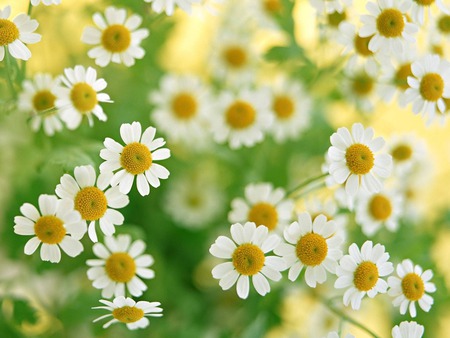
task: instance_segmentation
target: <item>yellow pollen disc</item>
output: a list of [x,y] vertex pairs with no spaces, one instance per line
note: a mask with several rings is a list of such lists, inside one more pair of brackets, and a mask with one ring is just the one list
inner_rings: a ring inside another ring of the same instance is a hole
[[403,90],[405,90],[409,88],[407,81],[408,76],[413,76],[411,68],[411,63],[407,63],[400,66],[399,67],[395,73],[394,82],[396,86]]
[[414,0],[418,5],[425,6],[429,6],[434,3],[434,0]]
[[356,288],[360,291],[368,291],[372,289],[376,284],[379,278],[377,266],[373,262],[367,261],[363,261],[365,262],[360,263],[356,269],[354,273],[354,284]]
[[256,114],[255,110],[249,103],[242,101],[237,101],[230,105],[226,112],[226,120],[227,124],[233,128],[238,129],[243,129],[253,124],[255,120]]
[[34,226],[34,230],[36,235],[41,242],[48,244],[57,244],[61,242],[66,234],[66,229],[65,229],[63,221],[55,216],[47,215],[49,216],[41,216],[36,222]]
[[272,204],[261,202],[263,203],[258,203],[253,206],[249,211],[248,216],[248,220],[255,223],[258,226],[262,225],[266,226],[269,230],[273,230],[276,228],[278,221],[278,214],[276,209]]
[[114,309],[112,313],[113,317],[121,322],[126,323],[132,323],[137,321],[144,317],[144,312],[142,309],[135,307],[125,306],[123,307]]
[[280,12],[282,8],[282,4],[280,0],[263,0],[263,5],[266,12],[271,13],[276,13]]
[[147,146],[143,144],[137,142],[133,142],[125,146],[122,151],[120,158],[121,166],[128,172],[134,175],[142,174],[149,169],[152,163],[152,158],[151,153]]
[[357,53],[365,57],[372,56],[373,52],[369,50],[368,45],[373,36],[364,37],[358,36],[360,35],[355,35],[354,40],[354,46]]
[[440,46],[442,45],[432,44],[430,49],[431,49],[432,54],[436,54],[442,56],[444,56],[444,50],[442,46]]
[[282,119],[286,119],[292,116],[294,112],[295,105],[291,98],[287,96],[276,96],[274,100],[273,105],[273,109],[278,118]]
[[172,109],[174,113],[178,118],[187,120],[191,118],[196,115],[197,109],[197,102],[194,97],[190,94],[186,93],[179,93],[173,98],[172,103]]
[[240,68],[244,66],[247,62],[247,54],[245,50],[238,46],[230,46],[223,51],[223,57],[228,66],[232,68]]
[[341,13],[340,13],[336,11],[327,15],[328,24],[332,27],[333,27],[337,28],[341,22],[345,20],[347,17],[346,13],[345,11]]
[[253,244],[247,243],[241,245],[234,250],[232,257],[232,262],[237,272],[240,274],[249,276],[257,274],[262,268],[264,266],[265,258],[263,251],[257,246]]
[[411,301],[417,301],[422,298],[425,292],[424,283],[421,277],[418,275],[414,273],[408,273],[402,280],[401,284],[403,293],[406,298]]
[[110,279],[116,282],[121,283],[126,283],[130,281],[135,275],[136,269],[136,265],[134,260],[128,253],[122,252],[115,252],[117,253],[112,253],[110,257],[106,260],[105,267],[106,272]]
[[115,53],[119,53],[125,51],[129,47],[131,40],[131,34],[129,30],[124,26],[119,24],[115,24],[106,28],[102,33],[101,42],[104,48],[109,51]]
[[383,221],[389,218],[392,213],[392,205],[389,199],[381,194],[377,194],[372,197],[372,198],[369,203],[368,209],[369,208],[370,215],[375,219],[381,221]]
[[352,88],[353,92],[358,96],[365,96],[369,95],[372,91],[374,86],[374,81],[371,77],[364,73],[356,75],[353,79],[352,86]]
[[0,46],[5,46],[13,42],[18,39],[20,34],[18,29],[16,25],[11,21],[6,19],[0,19]]
[[82,82],[75,84],[71,90],[70,97],[72,102],[74,106],[78,111],[82,113],[86,113],[91,112],[98,102],[97,97],[97,93],[89,84]]
[[321,264],[326,257],[328,252],[328,246],[326,242],[325,238],[318,234],[314,233],[308,233],[300,238],[296,246],[296,254],[299,259],[304,265],[311,266],[316,266]]
[[36,92],[33,98],[33,107],[36,112],[39,112],[47,110],[53,108],[56,98],[56,96],[48,90],[42,90],[37,92]]
[[438,22],[437,26],[442,33],[449,34],[450,32],[450,15],[443,15],[438,20]]
[[349,170],[354,174],[358,175],[362,175],[366,174],[373,168],[374,164],[374,156],[370,148],[363,144],[354,144],[347,148],[345,156],[346,160],[346,164]]
[[400,162],[405,161],[411,158],[412,154],[412,150],[410,146],[405,144],[399,144],[392,150],[391,154],[394,160],[395,161]]
[[420,85],[420,93],[425,100],[430,101],[436,101],[441,98],[444,90],[444,82],[442,78],[439,74],[435,73],[427,73],[422,79]]
[[384,9],[379,15],[376,20],[377,28],[378,32],[383,36],[387,38],[392,38],[401,36],[403,32],[405,24],[405,20],[403,14],[398,9],[392,8]]
[[81,215],[84,220],[92,221],[100,219],[105,213],[107,209],[107,200],[104,193],[96,187],[84,187],[79,191],[75,197],[75,208]]

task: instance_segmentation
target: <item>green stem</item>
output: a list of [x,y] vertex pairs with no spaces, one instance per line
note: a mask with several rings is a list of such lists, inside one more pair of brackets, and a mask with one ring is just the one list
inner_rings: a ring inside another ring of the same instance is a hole
[[324,173],[326,174],[321,174],[321,175],[310,178],[304,181],[292,189],[287,192],[287,195],[291,197],[293,197],[290,195],[294,195],[294,193],[303,188],[311,184],[312,183],[320,180],[328,175],[328,173]]
[[29,16],[31,16],[32,9],[33,7],[31,3],[31,0],[30,0],[27,12],[28,17]]
[[5,60],[7,76],[8,85],[10,89],[12,95],[15,100],[17,97],[17,92],[14,86],[14,82],[12,76],[12,68],[9,51],[7,48],[5,51]]

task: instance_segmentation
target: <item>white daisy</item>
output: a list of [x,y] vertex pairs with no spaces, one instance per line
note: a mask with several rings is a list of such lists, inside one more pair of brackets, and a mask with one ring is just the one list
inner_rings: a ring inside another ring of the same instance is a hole
[[49,6],[53,4],[54,5],[59,5],[61,2],[61,0],[35,0],[31,0],[31,4],[34,6],[36,6],[40,4],[41,2],[42,1],[42,4],[46,5],[44,6]]
[[120,135],[126,146],[123,146],[110,138],[106,138],[104,142],[106,149],[102,149],[99,156],[106,161],[100,165],[100,172],[112,172],[116,171],[110,182],[113,187],[119,185],[119,190],[124,194],[128,194],[133,184],[135,175],[137,178],[137,189],[142,196],[148,195],[150,192],[149,182],[152,187],[156,188],[160,186],[160,179],[167,179],[169,176],[169,171],[164,167],[154,162],[166,159],[170,157],[170,150],[166,148],[160,148],[166,144],[162,137],[155,139],[156,129],[150,126],[141,134],[141,125],[138,121],[131,124],[126,123],[121,125],[120,130]]
[[128,297],[118,296],[111,302],[107,300],[100,300],[98,301],[106,306],[93,307],[93,309],[104,309],[112,312],[97,318],[92,322],[96,322],[109,317],[114,317],[103,326],[103,328],[108,328],[111,324],[120,322],[125,323],[128,329],[133,330],[147,327],[150,323],[146,317],[161,317],[163,309],[159,307],[162,303],[156,302],[140,301],[136,302],[132,299]]
[[381,52],[385,54],[400,54],[408,49],[407,43],[415,43],[415,39],[413,35],[418,31],[418,26],[409,22],[406,18],[407,12],[411,5],[411,0],[403,0],[399,1],[389,0],[378,0],[375,2],[368,2],[366,6],[371,15],[361,15],[362,26],[359,33],[361,37],[367,37],[372,36],[368,46],[369,50],[376,52]]
[[56,107],[60,110],[61,117],[69,129],[74,129],[79,126],[84,116],[86,116],[91,127],[93,124],[93,119],[92,114],[98,117],[99,120],[106,121],[107,117],[98,102],[112,102],[108,94],[100,92],[106,88],[107,84],[103,78],[97,79],[97,75],[96,70],[90,67],[86,69],[82,65],[78,65],[73,68],[66,68],[64,71],[65,76],[61,76],[61,80],[66,87],[62,87],[58,88],[57,93]]
[[385,251],[385,247],[380,244],[373,245],[372,241],[366,241],[359,250],[358,246],[354,243],[349,246],[349,254],[342,257],[336,270],[337,279],[334,285],[337,289],[347,288],[342,299],[345,306],[351,305],[354,310],[359,310],[362,298],[367,294],[371,298],[375,297],[378,293],[386,293],[388,285],[385,280],[380,278],[391,274],[394,269],[392,263],[388,262],[389,254]]
[[228,220],[232,223],[243,223],[248,221],[256,224],[256,226],[264,225],[271,231],[278,230],[280,233],[284,228],[292,219],[294,208],[294,201],[285,197],[285,193],[284,189],[280,188],[275,189],[271,183],[260,183],[256,184],[250,184],[245,187],[245,198],[235,198],[231,203],[232,209],[228,215]]
[[315,218],[321,214],[325,215],[328,221],[333,220],[335,224],[336,230],[343,239],[346,239],[346,228],[348,221],[348,215],[346,214],[339,213],[339,209],[337,203],[338,201],[332,198],[324,199],[320,199],[316,197],[305,200],[305,210],[309,212],[313,221],[315,220]]
[[353,1],[351,0],[309,0],[310,4],[319,12],[333,13],[334,12],[342,13],[344,10],[346,6],[351,6]]
[[74,172],[75,180],[71,175],[66,174],[61,177],[60,182],[57,186],[55,192],[61,198],[67,198],[73,201],[75,209],[79,212],[85,225],[89,222],[88,233],[90,238],[94,243],[98,241],[95,226],[97,222],[105,236],[112,236],[115,232],[115,226],[124,224],[124,216],[114,208],[124,208],[129,202],[129,198],[120,192],[118,187],[107,188],[111,179],[112,174],[101,173],[96,180],[95,170],[91,165],[83,166],[75,167]]
[[31,57],[31,52],[25,44],[30,44],[39,42],[41,39],[41,35],[33,32],[36,30],[39,24],[36,20],[31,20],[29,16],[23,13],[16,16],[12,21],[8,19],[11,14],[11,6],[9,5],[0,10],[0,61],[4,60],[6,48],[10,55],[16,59],[27,60]]
[[358,109],[365,113],[373,111],[377,100],[378,85],[377,74],[371,74],[366,71],[367,67],[355,66],[351,69],[348,65],[344,72],[345,78],[342,85],[342,89],[347,100],[354,103]]
[[303,212],[298,215],[298,221],[294,222],[284,230],[284,237],[287,243],[282,243],[273,251],[278,255],[282,256],[289,271],[288,277],[291,281],[295,281],[305,266],[305,280],[309,287],[315,288],[317,284],[321,284],[325,282],[327,278],[326,270],[334,274],[337,266],[337,262],[343,254],[340,249],[343,239],[338,233],[334,221],[327,221],[326,215],[318,215],[312,222],[311,215],[307,212]]
[[51,75],[46,73],[39,73],[34,76],[33,80],[25,80],[23,83],[23,91],[19,94],[18,107],[19,109],[32,115],[31,125],[32,131],[38,131],[42,123],[45,134],[51,136],[62,130],[63,125],[59,117],[58,110],[55,108],[56,94],[57,89],[60,83],[59,79],[53,79]]
[[446,14],[449,14],[449,10],[444,4],[443,0],[413,0],[411,8],[412,19],[421,25],[423,25],[425,20],[426,12],[428,12],[428,16],[432,22],[434,19],[431,14],[431,7],[434,2],[441,11]]
[[98,12],[93,15],[94,22],[98,28],[94,27],[86,27],[82,33],[81,41],[88,44],[97,46],[88,51],[88,56],[95,59],[95,63],[103,68],[111,62],[118,63],[122,63],[128,67],[134,65],[136,59],[142,59],[145,54],[145,50],[139,45],[149,34],[149,30],[145,28],[137,29],[142,24],[142,17],[136,14],[132,14],[127,19],[127,14],[126,9],[119,9],[112,6],[106,8],[104,16]]
[[386,178],[391,174],[392,160],[390,155],[384,153],[375,155],[374,153],[380,150],[384,145],[384,140],[380,137],[373,139],[374,132],[372,128],[364,129],[363,125],[359,123],[355,123],[352,127],[352,134],[344,127],[338,129],[330,138],[332,146],[328,149],[328,153],[330,160],[329,173],[338,184],[343,184],[345,181],[345,188],[348,195],[355,196],[361,186],[366,192],[379,192],[383,185],[378,177]]
[[401,262],[403,263],[398,264],[396,269],[398,277],[392,276],[388,278],[389,289],[388,294],[394,298],[393,305],[400,308],[400,314],[404,315],[408,310],[412,318],[416,317],[416,310],[415,303],[418,302],[419,306],[426,312],[428,313],[433,303],[433,298],[426,293],[432,293],[436,291],[434,283],[430,282],[433,275],[432,270],[427,270],[423,272],[422,268],[418,265],[413,265],[412,260],[406,259]]
[[328,12],[318,12],[317,15],[318,16],[317,21],[322,34],[325,33],[325,37],[330,41],[338,40],[341,34],[340,31],[340,25],[349,23],[349,19],[353,17],[351,11],[353,7],[352,4],[352,0],[346,0],[342,2],[340,10],[334,10],[328,9]]
[[179,7],[184,11],[190,14],[191,12],[191,8],[192,4],[199,3],[202,1],[200,0],[145,0],[145,2],[150,3],[151,3],[152,10],[157,13],[160,13],[164,11],[169,16],[171,16],[174,12],[175,6]]
[[223,290],[228,290],[237,282],[236,288],[238,296],[243,299],[247,299],[249,292],[249,276],[251,276],[253,284],[257,292],[263,296],[270,292],[270,287],[267,278],[278,282],[282,276],[280,272],[285,268],[282,258],[275,256],[265,255],[273,250],[281,241],[280,237],[274,234],[269,235],[267,227],[263,226],[256,227],[255,223],[248,222],[243,226],[238,223],[231,225],[230,229],[232,240],[225,236],[219,236],[209,250],[212,255],[219,258],[231,259],[231,261],[219,264],[213,268],[212,274],[215,279],[220,279],[219,284]]
[[395,338],[420,338],[423,336],[424,330],[424,326],[420,325],[415,322],[408,322],[404,321],[397,325],[392,329],[392,337]]
[[430,33],[429,38],[435,42],[440,42],[442,37],[443,38],[447,40],[450,38],[450,14],[441,14],[437,19],[430,22],[432,24],[432,28],[430,29]]
[[122,296],[126,294],[125,285],[128,292],[133,296],[140,297],[147,289],[147,285],[143,282],[141,278],[148,279],[154,278],[155,274],[153,270],[148,268],[154,263],[153,256],[144,253],[146,246],[142,240],[137,240],[131,243],[131,236],[126,234],[117,235],[117,239],[113,236],[104,238],[105,244],[99,243],[94,244],[93,249],[94,254],[100,259],[95,259],[87,260],[87,265],[92,267],[87,272],[88,278],[93,281],[93,288],[102,289],[102,297],[108,298]]
[[402,135],[394,135],[388,142],[388,153],[392,156],[393,162],[393,170],[400,178],[411,173],[427,159],[427,150],[425,142],[418,136],[413,134],[404,134]]
[[25,245],[24,252],[27,256],[33,254],[41,243],[40,256],[43,261],[49,261],[53,263],[58,263],[61,258],[61,253],[60,248],[71,257],[77,256],[84,250],[80,240],[86,232],[86,226],[82,221],[79,213],[74,210],[73,202],[67,199],[59,200],[55,195],[40,195],[38,200],[40,212],[32,204],[26,203],[21,206],[20,210],[23,216],[17,216],[13,219],[15,223],[14,230],[15,233],[21,235],[34,235]]

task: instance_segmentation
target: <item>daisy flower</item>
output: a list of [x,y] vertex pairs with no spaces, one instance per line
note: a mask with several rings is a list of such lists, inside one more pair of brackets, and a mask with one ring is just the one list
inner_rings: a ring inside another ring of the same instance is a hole
[[309,0],[310,4],[319,12],[333,13],[334,12],[342,13],[344,10],[346,6],[351,6],[353,1],[351,0]]
[[340,235],[344,240],[346,237],[346,225],[348,221],[348,216],[345,214],[340,214],[336,199],[332,198],[324,199],[320,199],[316,197],[305,200],[305,210],[308,211],[311,216],[312,221],[314,221],[316,217],[322,214],[326,217],[328,221],[332,220],[335,224],[337,233],[338,231]]
[[151,3],[152,10],[157,13],[160,13],[164,11],[169,16],[171,16],[174,12],[175,6],[177,6],[181,8],[181,9],[189,14],[191,13],[191,8],[192,4],[199,3],[202,1],[200,0],[145,0],[145,2],[150,3]]
[[42,4],[46,5],[44,6],[49,6],[53,4],[55,5],[59,5],[61,2],[61,0],[35,0],[31,0],[31,4],[34,6],[36,6],[40,4],[41,2],[42,1]]
[[315,288],[317,283],[321,284],[325,282],[327,278],[326,270],[334,274],[337,266],[337,261],[343,255],[340,246],[344,240],[336,232],[336,226],[333,220],[328,222],[325,215],[319,215],[312,221],[310,214],[306,212],[298,214],[298,221],[294,222],[284,230],[284,237],[287,243],[282,243],[273,251],[278,255],[282,256],[289,271],[288,277],[290,281],[295,281],[305,266],[305,280],[309,287]]
[[123,215],[114,208],[122,208],[129,204],[129,198],[120,192],[118,187],[114,187],[107,189],[112,175],[104,173],[99,175],[97,180],[95,170],[91,165],[83,166],[75,167],[74,172],[75,179],[68,174],[63,175],[60,180],[60,184],[57,185],[55,192],[61,198],[67,198],[73,201],[75,208],[80,214],[85,225],[89,222],[88,233],[90,238],[94,243],[98,241],[95,226],[97,222],[105,236],[110,236],[114,234],[116,225],[122,225],[124,221]]
[[23,91],[19,94],[18,107],[21,110],[32,114],[31,127],[33,131],[38,131],[43,124],[44,133],[50,136],[62,130],[63,125],[59,117],[58,110],[55,108],[56,94],[57,89],[60,83],[59,79],[53,79],[50,74],[37,73],[32,80],[25,80],[23,83]]
[[361,251],[355,243],[351,244],[349,248],[349,254],[342,257],[336,270],[337,279],[334,286],[338,289],[347,288],[343,297],[343,302],[346,307],[350,304],[355,311],[360,308],[362,298],[367,294],[371,298],[375,297],[378,293],[386,293],[388,285],[385,280],[380,278],[391,274],[394,269],[392,263],[388,262],[389,254],[385,251],[385,247],[380,244],[373,245],[372,241],[367,241],[361,246]]
[[126,146],[123,146],[110,138],[106,138],[104,142],[106,149],[102,149],[99,156],[106,161],[100,165],[100,172],[112,172],[116,171],[110,183],[113,187],[119,185],[120,192],[124,194],[128,194],[133,184],[135,175],[137,177],[137,189],[142,196],[147,196],[150,192],[150,185],[156,188],[160,186],[160,179],[167,179],[169,176],[169,171],[164,167],[154,162],[166,159],[170,157],[170,150],[166,148],[161,148],[166,142],[161,138],[155,139],[156,129],[150,126],[141,134],[141,125],[138,121],[131,124],[126,123],[121,125],[120,130],[120,135]]
[[145,243],[141,240],[137,240],[131,243],[131,235],[123,234],[116,237],[104,237],[105,245],[98,243],[94,244],[93,249],[94,254],[100,259],[93,259],[87,260],[87,265],[92,267],[87,272],[88,278],[93,281],[93,288],[102,289],[102,297],[108,298],[121,296],[125,296],[125,287],[132,296],[140,297],[147,289],[147,285],[143,282],[141,278],[148,279],[152,279],[155,275],[154,271],[148,268],[154,263],[153,256],[143,253],[146,247]]
[[416,301],[419,305],[425,312],[429,311],[433,303],[433,298],[426,293],[432,293],[436,291],[435,284],[430,282],[433,275],[432,270],[427,270],[423,272],[422,268],[418,265],[413,265],[412,260],[406,259],[401,262],[403,263],[398,264],[396,269],[398,277],[392,276],[388,278],[389,289],[388,294],[394,298],[393,305],[400,308],[400,314],[404,315],[408,309],[412,318],[416,317]]
[[378,87],[377,74],[372,74],[367,72],[366,69],[360,66],[355,66],[351,69],[348,65],[344,71],[345,79],[342,88],[346,97],[349,101],[353,101],[357,108],[363,112],[370,112],[374,109]]
[[370,15],[361,15],[362,26],[359,33],[361,37],[367,37],[372,36],[368,46],[369,50],[376,52],[380,51],[386,54],[402,54],[407,48],[406,43],[415,43],[415,39],[413,35],[418,31],[418,26],[409,22],[406,18],[407,12],[411,5],[411,0],[403,0],[399,1],[389,0],[377,0],[377,2],[368,2],[366,7]]
[[147,327],[150,323],[147,317],[161,317],[163,309],[159,307],[162,303],[156,302],[141,301],[135,302],[132,298],[120,296],[115,298],[112,302],[107,300],[100,300],[98,301],[106,306],[93,307],[93,309],[104,309],[112,312],[97,318],[92,322],[96,322],[109,317],[114,317],[102,326],[107,329],[111,324],[120,322],[125,323],[128,329],[133,330]]
[[294,200],[285,198],[285,190],[281,188],[274,189],[271,183],[259,183],[257,184],[250,184],[245,187],[245,198],[236,198],[231,202],[232,208],[228,215],[228,220],[232,223],[243,223],[248,221],[254,223],[258,226],[263,225],[267,227],[269,231],[278,230],[282,231],[287,224],[291,221],[294,208]]
[[[442,37],[449,40],[450,36],[450,15],[448,14],[441,14],[437,19],[432,22],[433,26],[431,30],[432,35],[431,33],[430,39],[436,40],[435,41],[435,42],[439,41],[441,36]],[[438,36],[436,39],[436,35]]]
[[415,322],[407,322],[405,321],[400,323],[400,325],[396,325],[392,330],[392,337],[395,338],[420,338],[423,336],[424,330],[424,326],[420,325]]
[[391,155],[385,154],[374,154],[382,148],[385,142],[382,137],[373,138],[374,132],[372,128],[365,128],[359,122],[352,125],[352,135],[347,128],[339,128],[330,138],[332,146],[328,150],[328,155],[330,159],[329,172],[335,181],[339,184],[345,183],[346,192],[351,196],[355,196],[361,186],[366,192],[379,192],[382,187],[382,183],[378,177],[386,178],[391,174],[392,160]]
[[263,28],[273,30],[279,30],[279,27],[275,19],[275,17],[281,13],[283,9],[283,5],[281,0],[266,0],[248,1],[245,2],[246,6],[244,10],[248,10],[252,15],[249,19],[254,21],[259,28]]
[[16,16],[12,21],[8,19],[11,14],[11,6],[9,5],[0,10],[0,61],[4,60],[6,48],[10,55],[16,59],[27,60],[31,57],[31,52],[25,44],[30,44],[39,42],[41,39],[41,35],[33,32],[36,30],[39,24],[36,20],[31,20],[29,16],[23,13]]
[[97,75],[96,70],[90,67],[86,69],[82,65],[78,65],[73,68],[66,68],[64,71],[65,76],[61,76],[61,80],[66,87],[59,87],[57,93],[56,107],[60,110],[61,117],[69,129],[74,129],[79,126],[84,116],[86,116],[91,127],[93,124],[93,119],[92,114],[96,116],[101,121],[106,121],[107,117],[98,102],[112,102],[108,94],[100,92],[106,88],[107,84],[104,79],[97,79]]
[[88,51],[88,56],[95,59],[95,63],[103,68],[111,62],[118,63],[122,63],[128,67],[134,65],[136,59],[142,59],[145,54],[144,49],[140,47],[140,43],[149,35],[149,30],[145,28],[138,29],[142,22],[142,17],[136,14],[132,14],[127,18],[126,9],[119,9],[112,6],[106,8],[104,16],[98,12],[93,15],[93,20],[97,27],[85,27],[80,41],[90,45],[98,45]]
[[431,13],[431,7],[434,2],[441,11],[446,14],[449,14],[449,10],[444,4],[443,0],[412,0],[411,12],[413,20],[421,25],[425,24],[424,23],[426,12],[428,12],[428,17],[433,20]]
[[78,212],[74,210],[73,202],[67,199],[59,200],[55,195],[40,195],[38,200],[40,212],[36,207],[28,203],[23,204],[20,209],[23,216],[17,216],[13,219],[15,223],[14,230],[15,233],[21,235],[34,235],[25,245],[24,252],[27,256],[33,254],[41,243],[40,256],[43,261],[49,261],[53,263],[58,263],[61,258],[61,249],[71,257],[77,256],[84,250],[80,240],[86,232],[86,226],[82,221]]
[[412,134],[405,134],[401,135],[396,135],[388,141],[388,153],[392,156],[393,162],[393,171],[401,177],[409,174],[424,162],[427,157],[427,150],[426,145],[423,140],[416,135]]
[[264,226],[256,227],[255,223],[248,222],[243,226],[239,223],[233,224],[230,229],[232,240],[225,236],[219,236],[209,250],[212,255],[219,258],[231,259],[231,261],[219,264],[212,269],[212,276],[216,279],[220,279],[219,284],[223,290],[228,290],[237,282],[236,288],[238,296],[243,299],[247,299],[249,292],[249,277],[252,277],[253,285],[258,293],[263,296],[270,292],[270,287],[267,278],[278,282],[282,276],[280,272],[285,268],[283,260],[279,257],[266,255],[271,251],[281,242],[280,237],[274,234],[269,235],[268,228]]

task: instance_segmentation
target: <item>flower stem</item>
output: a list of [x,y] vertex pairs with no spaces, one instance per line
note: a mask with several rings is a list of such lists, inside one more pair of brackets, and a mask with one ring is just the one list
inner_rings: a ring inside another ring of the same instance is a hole
[[17,92],[14,86],[14,82],[12,76],[12,67],[10,57],[9,50],[5,50],[5,59],[7,78],[8,86],[9,86],[11,93],[14,99],[18,98],[17,97]]
[[291,197],[293,197],[294,193],[301,189],[306,187],[312,183],[318,181],[322,179],[328,175],[328,173],[324,173],[326,174],[321,174],[321,175],[310,178],[304,181],[292,189],[287,192],[287,195]]

